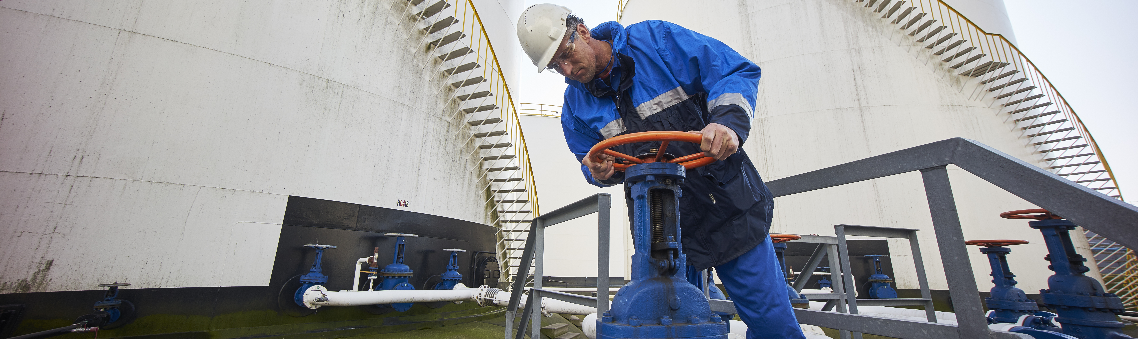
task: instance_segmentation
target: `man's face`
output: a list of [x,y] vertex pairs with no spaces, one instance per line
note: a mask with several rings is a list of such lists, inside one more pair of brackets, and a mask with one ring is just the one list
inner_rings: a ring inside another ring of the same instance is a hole
[[[595,52],[587,42],[590,39],[588,30],[583,25],[579,25],[574,33],[565,37],[550,64],[549,67],[564,76],[571,79],[582,83],[586,83],[593,80],[595,75],[599,70]],[[577,35],[577,39],[571,39],[572,35]]]

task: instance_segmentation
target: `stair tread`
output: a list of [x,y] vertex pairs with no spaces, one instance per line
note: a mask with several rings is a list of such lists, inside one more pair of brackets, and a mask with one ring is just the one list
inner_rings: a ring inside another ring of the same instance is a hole
[[460,88],[475,84],[484,82],[486,80],[482,76],[478,76],[478,77],[467,79],[452,83],[451,86],[454,88]]
[[421,18],[427,18],[432,16],[451,6],[452,5],[445,0],[441,0],[428,6],[422,11],[416,14]]
[[491,124],[502,122],[502,119],[498,118],[490,118],[486,119],[478,120],[467,121],[468,125],[473,126],[475,126]]
[[500,108],[496,105],[493,104],[489,105],[485,105],[473,107],[462,109],[463,112],[468,114],[472,113],[488,111],[493,110],[497,108]]
[[481,98],[491,96],[493,94],[488,91],[480,91],[477,92],[456,96],[457,100],[463,101]]
[[466,36],[462,31],[456,31],[445,36],[428,43],[428,47],[437,47],[449,44],[449,43],[454,42]]
[[428,26],[423,29],[427,34],[432,34],[437,32],[454,24],[460,21],[453,16],[449,16]]
[[463,47],[440,55],[437,57],[443,61],[448,61],[461,56],[475,52],[471,48],[465,46]]

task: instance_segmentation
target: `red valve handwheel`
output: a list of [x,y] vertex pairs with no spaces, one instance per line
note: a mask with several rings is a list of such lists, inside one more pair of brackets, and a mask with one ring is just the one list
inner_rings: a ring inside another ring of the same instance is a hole
[[[680,141],[700,144],[702,139],[701,134],[675,131],[650,131],[616,136],[602,141],[592,147],[586,157],[594,157],[599,153],[610,155],[616,157],[614,165],[615,169],[623,171],[635,164],[660,162],[670,141]],[[612,147],[638,142],[651,142],[653,141],[662,141],[656,157],[648,159],[639,159],[635,157],[611,150]],[[678,163],[687,169],[691,169],[706,165],[715,161],[717,159],[708,157],[703,152],[689,155],[667,161],[671,163]],[[618,163],[617,159],[625,160],[629,163]]]
[[786,242],[792,240],[797,240],[801,238],[801,236],[792,234],[770,234],[773,243],[781,243]]
[[1062,219],[1062,217],[1055,215],[1044,209],[1028,209],[1026,210],[1018,210],[1005,212],[1000,214],[1001,218],[1012,219],[1033,219],[1037,220],[1054,219]]
[[971,240],[964,243],[967,245],[972,245],[990,247],[1005,246],[1027,244],[1030,242],[1023,240]]

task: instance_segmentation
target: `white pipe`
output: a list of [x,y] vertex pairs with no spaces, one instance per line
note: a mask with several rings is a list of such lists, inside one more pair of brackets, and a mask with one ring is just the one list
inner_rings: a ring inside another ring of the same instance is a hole
[[461,284],[457,284],[454,290],[394,290],[372,291],[329,291],[321,285],[316,285],[307,289],[303,295],[304,304],[311,309],[317,309],[324,306],[356,306],[401,303],[408,303],[476,300],[482,294],[483,289],[467,288]]
[[[307,308],[316,309],[326,306],[357,306],[384,304],[452,301],[456,302],[467,301],[476,301],[482,306],[508,306],[511,293],[502,293],[499,289],[482,286],[478,288],[469,288],[459,282],[452,290],[393,290],[371,291],[330,291],[320,285],[312,286],[303,293],[303,301]],[[542,303],[542,313],[547,314],[553,313],[572,314],[588,314],[596,312],[596,308],[548,298],[543,298]],[[523,294],[519,305],[526,305],[527,295]]]
[[356,263],[353,282],[353,287],[352,291],[359,291],[359,285],[360,275],[362,268],[362,264],[367,263],[370,257],[366,257],[364,258],[360,258]]
[[[544,314],[557,313],[565,314],[586,315],[597,312],[596,307],[586,306],[550,298],[542,298],[542,311]],[[494,304],[498,306],[507,306],[510,298],[510,293],[497,293],[492,295],[480,302],[482,304],[487,303]],[[520,302],[520,308],[525,306],[528,300],[528,294],[522,294]]]

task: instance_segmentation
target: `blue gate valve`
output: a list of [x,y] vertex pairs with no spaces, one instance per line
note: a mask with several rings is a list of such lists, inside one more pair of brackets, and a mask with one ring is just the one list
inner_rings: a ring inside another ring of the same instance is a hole
[[791,285],[792,278],[787,275],[789,271],[787,268],[784,253],[787,248],[787,241],[800,239],[801,237],[797,235],[785,234],[770,234],[772,240],[774,251],[780,265],[781,271],[784,276],[787,283],[786,288],[788,296],[793,307],[798,308],[808,308],[809,302],[805,296],[797,292]]
[[631,282],[622,287],[615,296],[612,309],[598,318],[597,339],[621,338],[727,338],[727,326],[720,316],[714,314],[701,290],[686,280],[686,257],[681,249],[678,205],[678,198],[681,194],[680,186],[685,177],[685,169],[681,165],[670,163],[648,163],[630,166],[626,172],[626,180],[634,202],[634,235],[635,253],[632,259]]
[[897,291],[891,287],[893,279],[882,272],[881,263],[880,258],[887,255],[865,255],[864,257],[872,259],[875,267],[875,273],[868,277],[868,281],[871,285],[869,292],[870,298],[877,299],[892,299],[897,298]]
[[[828,276],[821,276],[817,281],[819,289],[827,288],[829,289],[833,288],[832,283]],[[823,272],[829,272],[830,267],[824,267],[817,269]]]
[[1078,226],[1071,222],[1042,209],[1004,212],[1001,216],[1008,219],[1036,219],[1029,222],[1030,227],[1041,230],[1049,253],[1044,259],[1050,262],[1049,269],[1055,272],[1048,280],[1048,289],[1040,290],[1045,304],[1059,315],[1054,319],[1061,324],[1062,333],[1084,339],[1130,338],[1120,330],[1127,324],[1119,321],[1115,314],[1123,313],[1124,309],[1121,299],[1112,293],[1106,293],[1100,283],[1094,279],[1083,274],[1090,269],[1083,264],[1086,259],[1077,254],[1068,232]]
[[1018,326],[1011,327],[1006,331],[1026,334],[1038,339],[1063,338],[1074,338],[1061,333],[1061,328],[1051,321],[1056,315],[1052,313],[1040,311],[1036,303],[1028,298],[1022,290],[1016,287],[1015,275],[1010,271],[1006,257],[1011,251],[1007,246],[1023,244],[1029,244],[1026,240],[972,240],[964,243],[968,245],[982,246],[981,252],[988,255],[994,286],[990,291],[990,296],[985,299],[987,307],[991,310],[987,313],[987,321],[991,324],[1014,324]]
[[[380,286],[376,287],[376,290],[414,290],[414,286],[408,282],[413,273],[409,266],[404,264],[405,237],[419,237],[413,234],[391,233],[386,233],[385,236],[396,236],[396,241],[393,262],[382,269],[380,273],[383,278]],[[411,308],[414,303],[395,303],[388,305],[399,312],[404,312]]]
[[313,265],[308,273],[301,276],[300,281],[302,284],[294,294],[294,300],[296,304],[303,307],[307,307],[304,303],[303,295],[306,290],[313,286],[322,285],[328,281],[328,276],[322,273],[322,263],[323,251],[327,249],[334,249],[337,247],[332,245],[307,244],[302,247],[315,249],[316,253],[315,259]]
[[446,272],[442,273],[441,276],[442,281],[434,286],[434,290],[451,290],[462,280],[462,276],[458,271],[458,254],[462,252],[466,252],[466,250],[460,249],[443,249],[443,251],[450,252],[450,256],[449,261],[446,267]]

